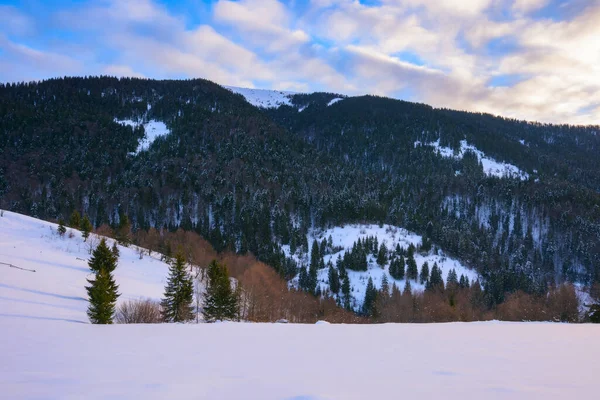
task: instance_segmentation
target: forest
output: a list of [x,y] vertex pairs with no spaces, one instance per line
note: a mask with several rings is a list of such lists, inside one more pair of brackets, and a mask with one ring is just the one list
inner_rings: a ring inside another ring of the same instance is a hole
[[[308,254],[307,235],[311,230],[358,222],[384,223],[405,228],[423,236],[423,244],[416,249],[389,249],[395,275],[409,263],[411,252],[428,252],[433,244],[476,271],[481,278],[477,285],[454,282],[431,285],[424,293],[414,294],[406,288],[373,288],[367,307],[346,315],[343,302],[336,305],[340,318],[371,318],[388,321],[470,320],[497,317],[516,319],[527,309],[531,320],[549,318],[561,320],[573,320],[573,283],[592,288],[600,282],[600,175],[598,126],[553,125],[513,120],[490,115],[449,110],[375,96],[346,97],[331,93],[300,94],[293,97],[292,105],[269,109],[254,108],[243,97],[207,80],[154,80],[104,77],[60,78],[39,82],[0,84],[0,208],[50,220],[67,219],[74,209],[88,216],[93,228],[118,227],[126,217],[134,238],[141,243],[153,234],[159,238],[153,246],[165,246],[169,235],[196,234],[220,257],[248,257],[265,268],[272,286],[289,292],[286,282],[299,275],[302,291],[293,295],[314,299],[317,311],[329,295],[317,292],[310,280],[310,268],[330,268],[317,260],[315,265],[300,265],[283,251],[284,246]],[[432,146],[418,144],[437,142],[456,151],[464,140],[495,160],[513,164],[527,173],[528,179],[488,176],[474,153],[468,152],[461,158],[440,156]],[[371,243],[358,243],[333,270],[342,291],[345,269],[362,270],[366,251],[380,253]],[[117,122],[124,119],[141,122],[163,121],[171,133],[157,138],[146,151],[135,151],[145,134],[143,124],[133,127]],[[232,274],[241,277],[246,267]],[[336,96],[344,99],[327,105]]]

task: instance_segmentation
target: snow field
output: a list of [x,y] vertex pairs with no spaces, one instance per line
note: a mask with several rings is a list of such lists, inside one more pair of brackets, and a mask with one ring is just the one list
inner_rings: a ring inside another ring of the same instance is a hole
[[169,130],[164,122],[153,120],[151,120],[146,123],[136,122],[132,120],[121,120],[115,119],[115,122],[133,127],[134,128],[140,125],[144,125],[145,136],[140,141],[137,148],[135,153],[137,154],[143,151],[147,151],[152,143],[156,140],[156,138],[170,134],[170,130]]
[[[388,250],[395,250],[397,244],[406,250],[410,244],[416,246],[422,243],[422,237],[405,229],[385,224],[381,226],[370,224],[351,224],[341,227],[336,227],[322,231],[315,231],[308,234],[309,249],[307,254],[297,255],[291,255],[300,264],[309,265],[312,244],[315,238],[319,243],[331,235],[333,246],[343,248],[340,252],[323,256],[326,265],[330,260],[335,267],[338,255],[343,256],[346,251],[350,251],[353,245],[359,238],[376,237],[379,244],[385,243]],[[405,280],[394,280],[389,273],[389,261],[382,269],[376,262],[375,256],[368,255],[368,271],[359,271],[347,270],[351,289],[352,303],[356,310],[362,305],[369,277],[373,280],[374,285],[379,289],[385,274],[391,287],[394,282],[402,291],[405,285]],[[415,259],[420,273],[423,264],[427,261],[430,270],[436,262],[442,273],[443,278],[446,282],[449,271],[454,268],[458,277],[465,275],[472,282],[478,278],[477,273],[463,265],[457,260],[448,257],[438,250],[437,254],[431,253],[424,255],[415,253]],[[322,289],[329,289],[328,268],[318,270],[318,281]],[[415,281],[411,280],[411,287],[413,291],[424,291],[424,285]],[[284,246],[284,251],[289,255],[289,246]],[[297,285],[297,278],[291,284]]]
[[222,86],[225,88],[235,93],[240,94],[245,98],[248,103],[260,108],[277,108],[282,105],[287,105],[292,106],[291,98],[296,92],[271,90],[257,89],[243,88],[228,86]]
[[248,323],[125,325],[100,326],[65,322],[0,317],[0,353],[3,361],[0,365],[0,387],[4,396],[13,400],[41,398],[80,399],[167,399],[348,400],[405,398],[482,399],[553,399],[594,398],[597,388],[596,361],[600,355],[600,326],[541,323],[476,323],[345,325],[252,324]]
[[[4,212],[4,216],[0,218],[0,262],[36,271],[31,272],[10,267],[0,264],[0,318],[9,317],[19,320],[61,320],[88,323],[87,310],[88,305],[86,289],[87,279],[92,277],[87,261],[90,256],[88,249],[88,243],[84,242],[79,231],[68,228],[63,238],[55,232],[58,225],[10,212]],[[158,259],[145,254],[141,260],[135,246],[127,247],[119,246],[120,255],[118,265],[114,273],[121,294],[119,302],[131,299],[149,298],[158,301],[162,297],[168,273],[168,265]],[[98,236],[91,234],[88,241],[99,243]],[[113,240],[107,239],[108,245],[112,246]]]
[[529,174],[523,171],[516,166],[511,164],[497,161],[487,156],[473,145],[469,145],[466,140],[461,140],[461,146],[457,154],[455,155],[454,150],[448,147],[440,146],[440,140],[438,139],[437,141],[423,144],[419,141],[415,142],[414,146],[425,145],[433,147],[441,157],[461,159],[466,151],[471,151],[475,154],[482,165],[484,173],[489,176],[493,176],[501,178],[510,177],[515,177],[521,180],[525,180],[529,179]]

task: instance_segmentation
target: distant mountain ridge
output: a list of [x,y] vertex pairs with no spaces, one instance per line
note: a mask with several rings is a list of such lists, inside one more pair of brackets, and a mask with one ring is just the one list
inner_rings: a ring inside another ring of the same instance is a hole
[[[202,79],[179,81],[102,77],[53,79],[44,82],[0,85],[0,207],[42,218],[66,217],[74,208],[89,214],[95,225],[118,222],[120,212],[128,214],[135,228],[182,228],[199,232],[219,250],[229,249],[240,253],[251,252],[275,268],[286,279],[294,279],[302,265],[285,254],[283,247],[292,245],[305,254],[310,250],[305,238],[312,228],[329,228],[355,222],[385,223],[411,230],[475,270],[482,278],[490,305],[498,303],[511,291],[542,292],[550,285],[571,280],[585,285],[600,281],[600,148],[599,127],[539,124],[474,113],[460,112],[374,96],[345,97],[334,93],[288,93],[223,87]],[[510,168],[516,175],[486,174],[485,159]],[[143,127],[152,121],[165,127],[150,139]],[[119,123],[130,120],[137,124]]]

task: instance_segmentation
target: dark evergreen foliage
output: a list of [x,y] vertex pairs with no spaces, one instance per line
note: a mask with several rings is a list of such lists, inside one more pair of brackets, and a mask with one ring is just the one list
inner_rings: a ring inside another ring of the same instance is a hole
[[59,219],[58,224],[57,231],[59,235],[59,236],[63,237],[66,232],[66,228],[62,219]]
[[194,318],[193,309],[193,286],[191,278],[187,272],[185,259],[182,253],[177,253],[169,269],[169,275],[165,290],[164,296],[161,302],[163,320],[166,322],[184,322]]
[[77,210],[74,210],[71,214],[69,221],[69,225],[70,227],[75,229],[79,229],[81,222],[81,216]]
[[[171,230],[181,227],[201,233],[218,251],[250,252],[276,269],[281,276],[288,278],[299,268],[285,261],[282,244],[308,252],[307,234],[309,229],[365,221],[401,226],[424,236],[421,251],[435,245],[478,271],[490,306],[501,303],[509,292],[545,293],[548,285],[568,280],[589,284],[600,281],[600,163],[596,162],[600,146],[600,127],[540,124],[476,113],[459,112],[373,96],[349,97],[327,108],[327,102],[338,95],[323,93],[293,96],[292,105],[263,111],[248,104],[242,97],[203,79],[181,81],[99,77],[53,79],[41,82],[0,84],[0,207],[41,218],[56,219],[83,209],[95,227],[105,223],[117,228],[126,215],[132,230],[152,227]],[[427,143],[439,140],[440,145],[458,149],[463,139],[496,160],[515,164],[531,176],[526,180],[486,176],[473,153],[460,160],[439,157]],[[164,121],[172,133],[156,140],[147,152],[134,153],[145,132],[143,126],[134,128],[115,122],[115,118],[145,122],[151,119]],[[358,244],[343,260],[343,268],[365,271],[367,255],[378,256],[379,243]],[[319,267],[323,267],[322,256],[334,248],[319,244]],[[400,247],[395,256],[406,255],[411,278],[416,280],[410,259]],[[126,245],[128,229],[117,234]]]
[[87,215],[83,215],[85,216],[81,219],[81,223],[79,228],[82,232],[82,236],[86,242],[92,229],[92,226],[90,221]]
[[204,301],[203,314],[206,321],[211,322],[218,320],[239,320],[239,311],[238,298],[236,293],[233,289],[230,281],[226,266],[213,259],[208,268],[208,282]]
[[104,238],[94,251],[88,263],[90,270],[95,274],[94,279],[87,280],[90,285],[85,287],[88,294],[89,304],[87,313],[90,320],[93,324],[112,324],[117,300],[119,296],[118,291],[118,286],[115,282],[112,273],[116,268],[117,264],[117,259],[110,250],[107,245]]
[[366,316],[372,317],[376,317],[377,314],[376,305],[377,296],[378,292],[374,285],[371,277],[369,277],[365,293],[362,309],[362,314]]

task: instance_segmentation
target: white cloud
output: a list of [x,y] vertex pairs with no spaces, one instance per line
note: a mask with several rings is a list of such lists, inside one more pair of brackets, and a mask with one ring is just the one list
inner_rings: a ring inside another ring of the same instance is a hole
[[[354,94],[372,93],[391,96],[409,93],[412,99],[437,106],[495,113],[511,117],[554,122],[597,123],[600,119],[600,86],[600,3],[581,0],[565,8],[564,21],[533,19],[532,13],[548,4],[549,0],[384,0],[368,5],[355,0],[311,0],[309,5],[292,2],[287,4],[274,0],[220,0],[211,7],[212,14],[200,24],[190,25],[191,18],[174,14],[154,0],[96,0],[83,6],[50,15],[57,25],[74,33],[72,42],[56,40],[46,45],[27,45],[25,38],[40,29],[31,17],[10,6],[0,6],[0,18],[9,22],[0,26],[0,75],[7,80],[34,79],[56,75],[105,73],[125,76],[172,77],[204,77],[224,84],[303,91],[323,90]],[[517,83],[494,88],[490,83],[504,75],[520,77]]]

